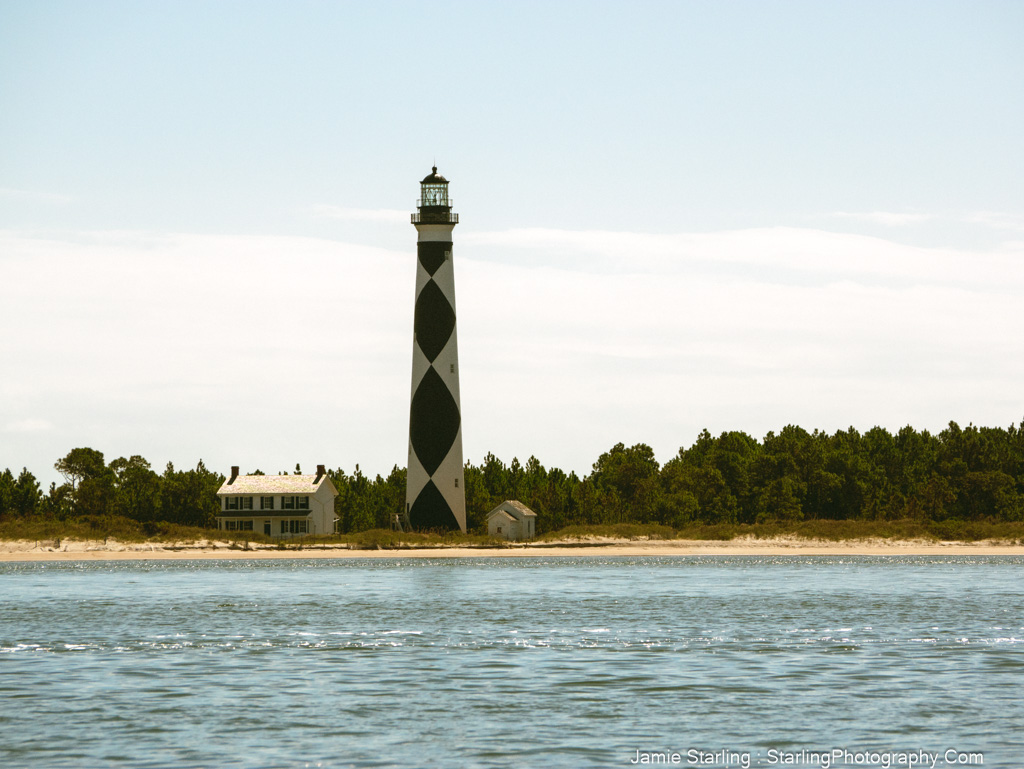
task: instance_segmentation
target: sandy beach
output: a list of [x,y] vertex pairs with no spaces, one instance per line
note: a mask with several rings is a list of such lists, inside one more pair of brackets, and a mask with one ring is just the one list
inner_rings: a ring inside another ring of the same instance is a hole
[[747,538],[728,541],[662,540],[620,540],[595,538],[590,540],[518,544],[500,548],[458,547],[423,547],[373,550],[351,549],[344,545],[320,545],[283,549],[274,546],[250,544],[249,549],[228,541],[168,542],[119,542],[115,540],[0,541],[0,561],[14,562],[53,561],[271,559],[316,558],[459,558],[582,556],[769,556],[788,555],[815,556],[855,555],[890,556],[923,555],[1024,555],[1024,545],[993,542],[858,540],[836,542],[793,538],[753,539]]

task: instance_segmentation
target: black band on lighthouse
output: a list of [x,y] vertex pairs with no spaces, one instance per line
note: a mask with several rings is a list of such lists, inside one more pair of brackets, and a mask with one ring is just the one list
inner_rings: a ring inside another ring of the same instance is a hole
[[447,531],[461,528],[453,512],[445,499],[432,481],[428,481],[415,500],[410,511],[410,518],[417,529],[426,530],[440,530]]
[[429,361],[433,362],[444,348],[448,341],[456,324],[455,312],[439,286],[431,278],[420,292],[415,304],[414,327],[416,342]]
[[447,254],[451,253],[453,242],[435,241],[418,242],[418,256],[420,263],[428,273],[432,276],[446,259]]
[[410,438],[413,449],[428,475],[432,476],[451,449],[459,430],[461,419],[458,407],[448,388],[433,367],[430,367],[416,389],[411,405]]

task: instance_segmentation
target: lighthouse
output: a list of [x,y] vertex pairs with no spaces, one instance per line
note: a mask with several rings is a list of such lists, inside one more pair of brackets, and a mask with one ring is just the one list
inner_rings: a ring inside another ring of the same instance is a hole
[[406,504],[407,521],[414,530],[466,530],[465,500],[452,232],[459,220],[448,194],[448,180],[438,174],[436,166],[421,182],[421,196],[411,220],[418,233],[409,443]]

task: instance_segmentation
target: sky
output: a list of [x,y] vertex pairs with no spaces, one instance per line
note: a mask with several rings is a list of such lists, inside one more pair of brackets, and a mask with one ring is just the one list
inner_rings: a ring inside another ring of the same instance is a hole
[[409,222],[422,179],[434,163],[447,179],[460,223],[454,232],[464,447],[467,460],[529,458],[582,474],[615,443],[647,443],[663,464],[706,429],[764,435],[792,423],[810,430],[943,429],[950,421],[1008,428],[1024,415],[1024,2],[644,2],[191,2],[0,0],[0,468],[29,468],[45,485],[60,480],[52,465],[74,447],[90,446],[111,459],[139,454],[154,465],[274,472],[319,464],[384,475],[407,458],[416,232]]

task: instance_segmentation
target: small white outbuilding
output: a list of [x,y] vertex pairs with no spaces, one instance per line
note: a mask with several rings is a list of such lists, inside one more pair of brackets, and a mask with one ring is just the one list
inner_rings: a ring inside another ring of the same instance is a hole
[[536,513],[517,500],[506,500],[492,510],[487,516],[488,533],[491,537],[502,538],[508,540],[520,540],[534,538],[536,530]]

